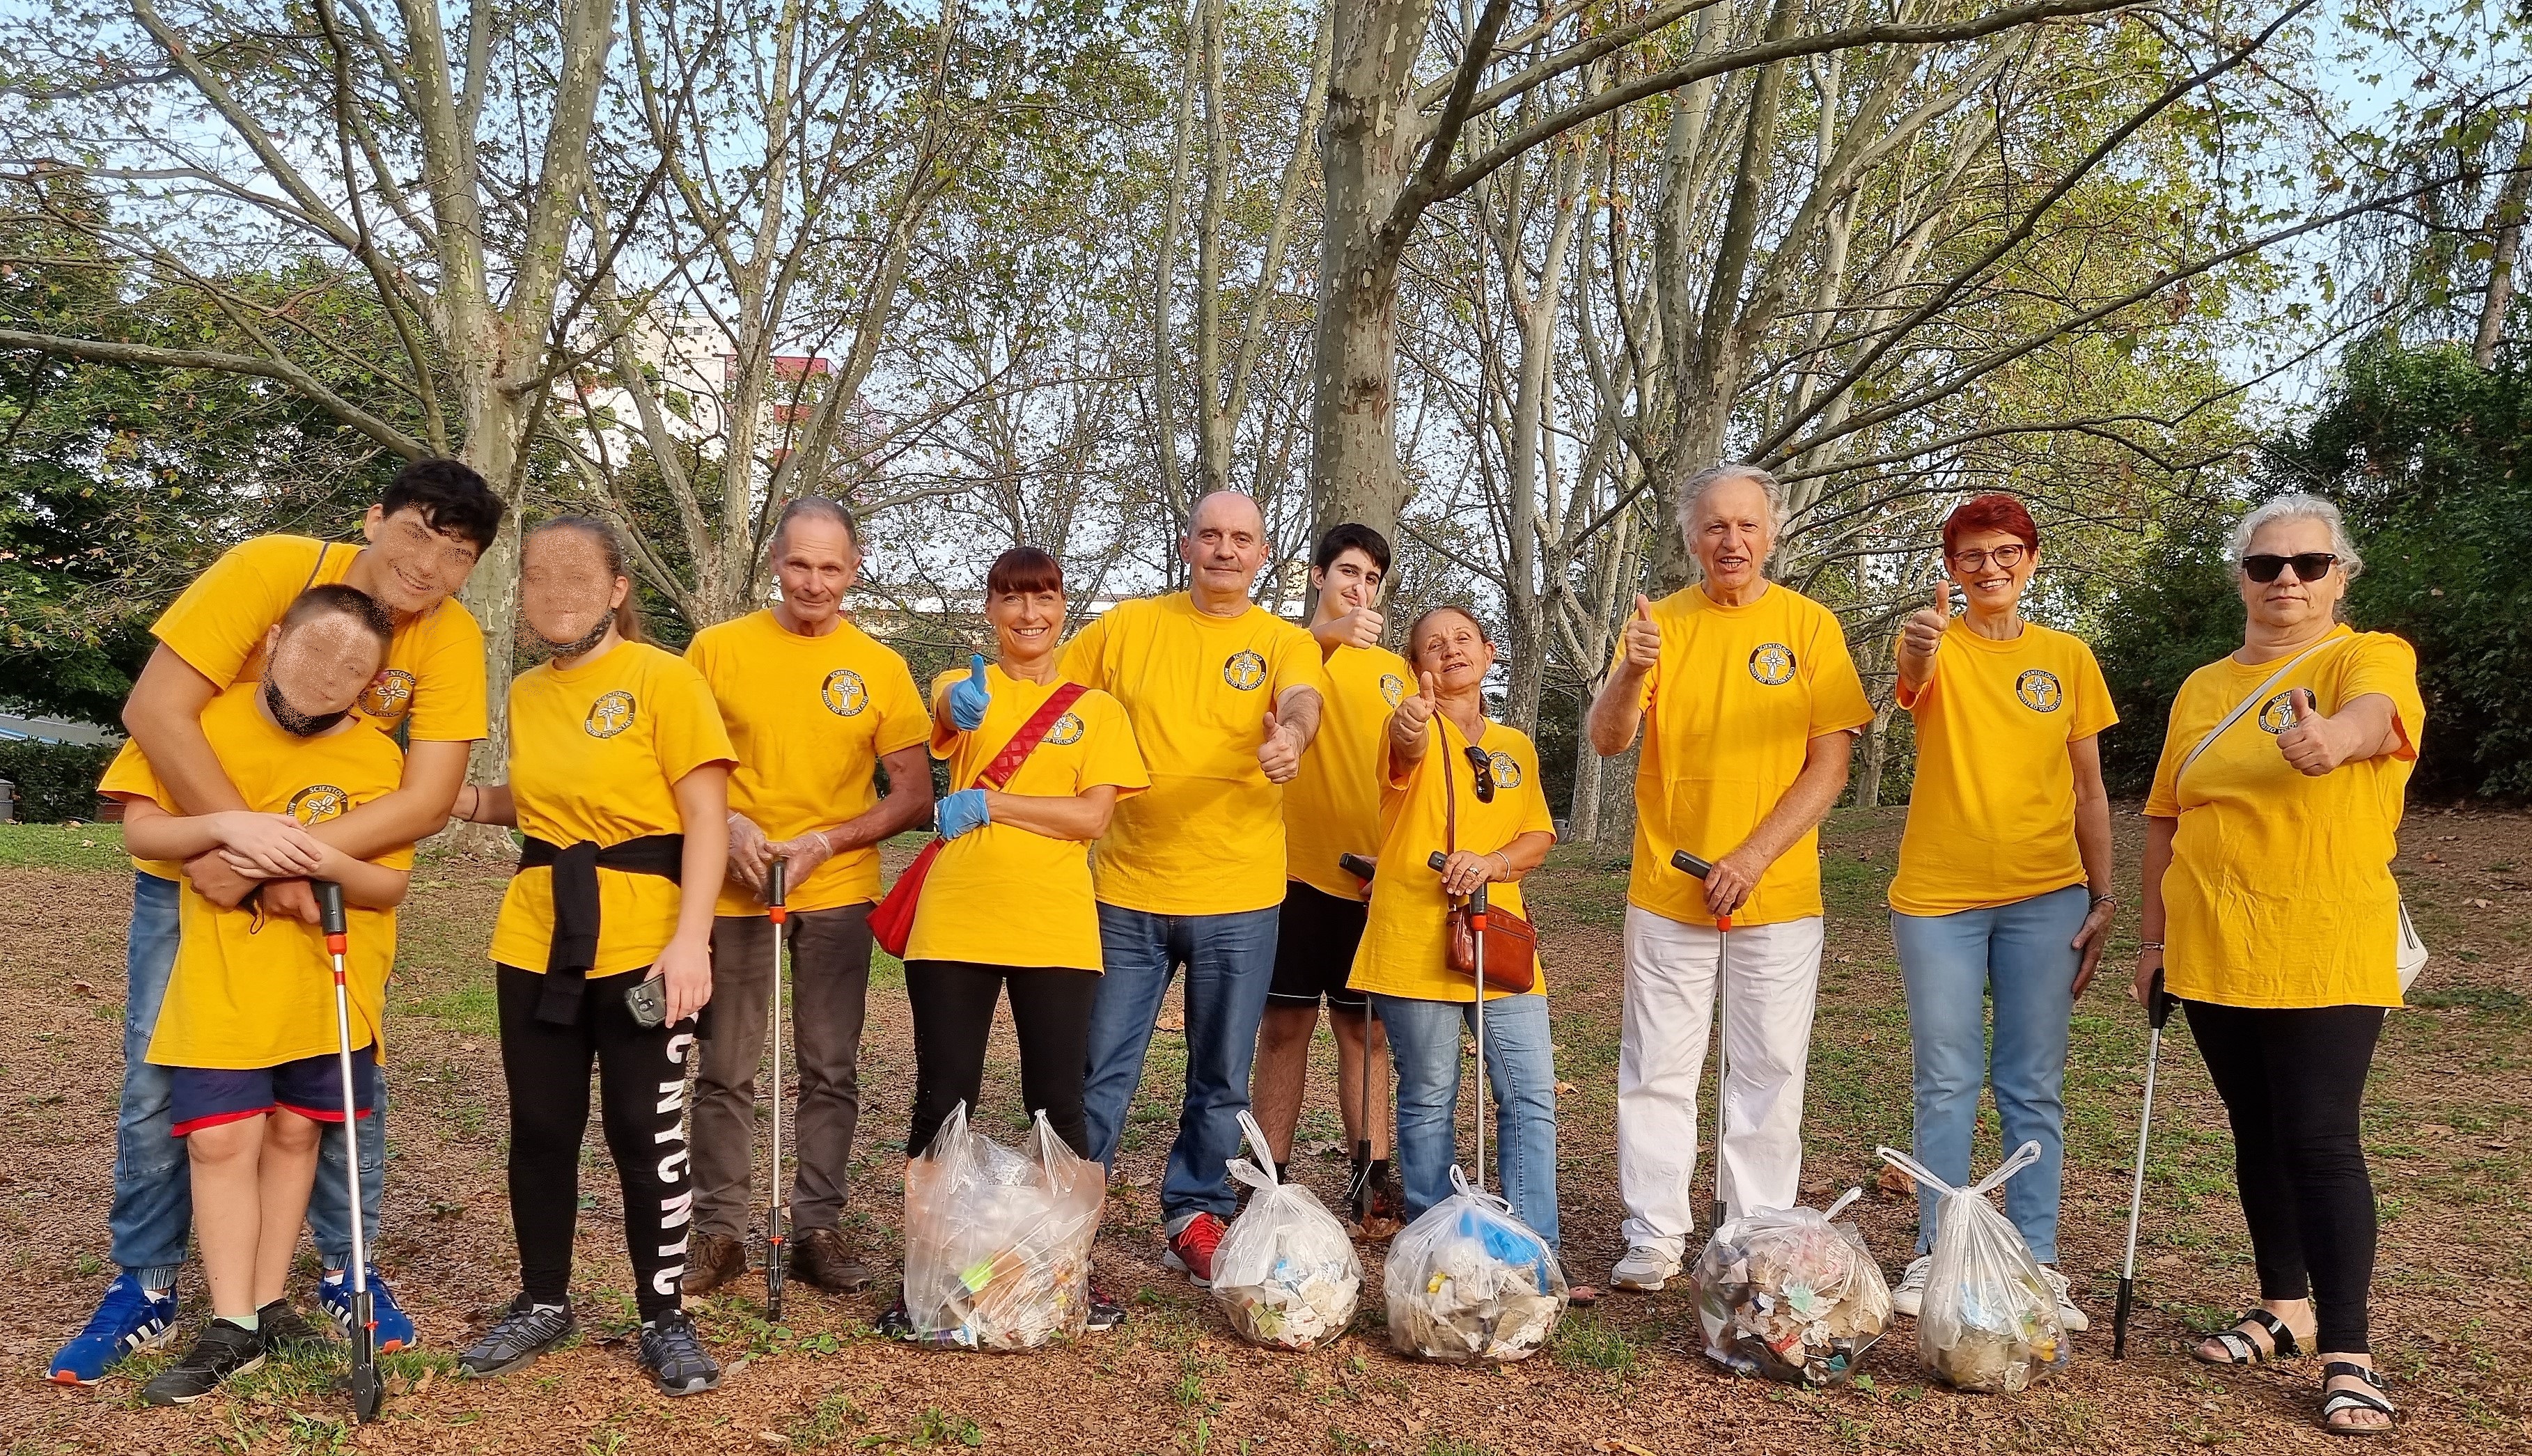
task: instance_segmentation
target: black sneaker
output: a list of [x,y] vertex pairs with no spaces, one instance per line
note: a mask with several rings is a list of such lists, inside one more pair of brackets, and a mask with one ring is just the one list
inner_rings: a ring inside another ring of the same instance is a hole
[[229,1377],[257,1369],[265,1362],[265,1348],[259,1333],[216,1317],[207,1324],[191,1348],[176,1362],[150,1380],[143,1389],[144,1403],[161,1407],[189,1403],[210,1394]]
[[295,1351],[318,1347],[329,1342],[325,1333],[299,1313],[285,1298],[267,1304],[258,1310],[259,1322],[258,1332],[266,1354],[284,1356]]
[[703,1347],[691,1319],[680,1310],[672,1310],[642,1326],[637,1359],[664,1394],[677,1397],[717,1389],[722,1373],[720,1365]]
[[479,1378],[496,1375],[527,1365],[576,1333],[576,1320],[568,1305],[537,1307],[524,1293],[514,1301],[505,1314],[489,1332],[460,1355],[458,1364],[461,1374]]
[[911,1339],[914,1333],[911,1323],[909,1310],[901,1293],[893,1304],[875,1323],[874,1331],[883,1338],[901,1340]]
[[1104,1332],[1113,1329],[1126,1321],[1125,1309],[1097,1284],[1093,1283],[1089,1289],[1087,1330],[1091,1332]]

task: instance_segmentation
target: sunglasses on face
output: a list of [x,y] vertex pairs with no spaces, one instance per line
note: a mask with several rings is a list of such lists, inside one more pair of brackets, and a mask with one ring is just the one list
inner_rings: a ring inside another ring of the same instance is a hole
[[2020,544],[2008,544],[1991,550],[1974,549],[1953,553],[1950,557],[1952,563],[1967,574],[1985,570],[1991,560],[1996,569],[2011,571],[2029,554],[2029,548]]
[[2312,552],[2287,556],[2268,553],[2246,555],[2240,562],[2242,571],[2255,583],[2266,584],[2275,581],[2283,569],[2290,564],[2299,580],[2310,583],[2327,575],[2339,558],[2331,553]]
[[1467,744],[1463,750],[1471,767],[1473,791],[1480,802],[1490,804],[1495,796],[1496,786],[1491,767],[1491,758],[1481,747]]

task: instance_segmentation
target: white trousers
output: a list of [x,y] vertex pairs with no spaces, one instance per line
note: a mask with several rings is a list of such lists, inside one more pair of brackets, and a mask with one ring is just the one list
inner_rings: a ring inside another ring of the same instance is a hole
[[1625,993],[1617,1102],[1618,1169],[1621,1195],[1629,1214],[1622,1230],[1629,1248],[1653,1247],[1681,1259],[1704,1202],[1693,1189],[1698,1150],[1698,1098],[1714,996],[1718,952],[1724,956],[1728,1071],[1718,1147],[1726,1216],[1736,1217],[1752,1208],[1788,1208],[1798,1204],[1802,1150],[1800,1123],[1824,926],[1820,917],[1733,929],[1726,938],[1714,928],[1675,921],[1630,904],[1624,920]]

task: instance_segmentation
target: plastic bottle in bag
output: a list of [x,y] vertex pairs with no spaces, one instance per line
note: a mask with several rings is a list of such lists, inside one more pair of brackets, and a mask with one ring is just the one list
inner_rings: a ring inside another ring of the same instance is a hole
[[2039,1143],[2029,1140],[1991,1174],[1967,1190],[1952,1188],[1906,1154],[1885,1146],[1876,1150],[1881,1158],[1941,1194],[1936,1237],[1918,1321],[1919,1360],[1929,1372],[1964,1391],[2014,1392],[2071,1360],[2071,1344],[2059,1322],[2054,1293],[2017,1229],[1985,1196],[2042,1156]]
[[1547,1342],[1569,1302],[1568,1286],[1555,1252],[1496,1195],[1472,1189],[1456,1164],[1450,1173],[1456,1192],[1404,1228],[1390,1246],[1384,1272],[1387,1318],[1394,1350],[1445,1362],[1524,1360]]
[[1708,1357],[1730,1369],[1785,1382],[1821,1385],[1848,1380],[1865,1353],[1886,1328],[1892,1313],[1890,1290],[1857,1229],[1832,1220],[1861,1195],[1858,1188],[1841,1196],[1825,1213],[1805,1207],[1755,1210],[1718,1227],[1690,1272]]
[[1345,1228],[1307,1188],[1278,1180],[1265,1135],[1250,1113],[1243,1111],[1238,1119],[1258,1161],[1238,1157],[1228,1164],[1232,1176],[1255,1190],[1249,1201],[1224,1234],[1214,1258],[1211,1292],[1240,1335],[1254,1343],[1304,1352],[1343,1333],[1356,1310],[1363,1275],[1360,1260]]
[[913,1338],[924,1343],[998,1350],[1026,1349],[1083,1332],[1088,1319],[1088,1264],[1105,1197],[1105,1170],[1073,1153],[1039,1111],[1022,1151],[1006,1148],[970,1126],[963,1101],[945,1120],[925,1153],[907,1164],[904,1296]]

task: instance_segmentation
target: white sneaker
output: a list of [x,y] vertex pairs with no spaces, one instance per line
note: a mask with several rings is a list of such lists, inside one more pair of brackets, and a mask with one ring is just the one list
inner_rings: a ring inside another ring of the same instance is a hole
[[1899,1283],[1892,1291],[1892,1308],[1896,1314],[1912,1318],[1918,1317],[1921,1310],[1924,1292],[1930,1269],[1931,1258],[1929,1254],[1918,1256],[1907,1266]]
[[2062,1326],[2068,1332],[2081,1332],[2089,1329],[2089,1318],[2072,1301],[2068,1281],[2055,1267],[2042,1265],[2042,1271],[2051,1290],[2056,1302],[2056,1311]]
[[1680,1260],[1653,1246],[1632,1246],[1624,1257],[1613,1266],[1609,1282],[1614,1288],[1642,1293],[1660,1292],[1680,1270]]

